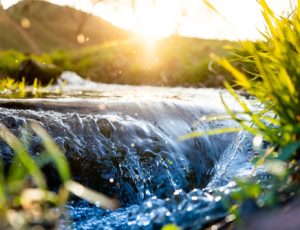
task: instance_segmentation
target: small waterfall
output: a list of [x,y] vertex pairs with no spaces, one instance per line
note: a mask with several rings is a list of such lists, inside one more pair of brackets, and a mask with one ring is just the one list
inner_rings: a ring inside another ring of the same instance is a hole
[[[40,138],[25,131],[28,122],[37,122],[46,129],[63,151],[69,162],[75,180],[89,187],[118,199],[122,203],[122,208],[114,212],[99,209],[83,201],[77,202],[73,201],[67,204],[74,222],[70,225],[79,229],[84,226],[88,229],[93,229],[97,226],[105,226],[109,229],[119,228],[144,229],[151,229],[173,221],[185,228],[193,229],[224,216],[226,212],[218,200],[204,190],[208,188],[214,189],[227,184],[236,175],[246,175],[252,167],[249,160],[252,155],[250,135],[244,132],[223,134],[190,139],[183,142],[177,138],[194,130],[206,130],[238,126],[233,120],[198,121],[201,117],[225,113],[218,98],[218,92],[192,89],[160,89],[148,87],[115,86],[121,90],[115,92],[108,86],[96,92],[89,92],[87,97],[72,97],[71,90],[59,99],[49,97],[42,99],[30,99],[0,100],[0,122],[7,126],[15,135],[22,139],[27,135],[26,141],[28,149],[33,156],[39,155],[43,150]],[[43,168],[47,175],[49,185],[54,188],[58,185],[59,179],[50,163]],[[12,151],[4,142],[0,141],[0,155],[7,165],[11,162],[13,155]],[[145,95],[136,97],[126,96],[134,89],[133,95]],[[150,93],[157,98],[149,97]],[[68,228],[66,222],[64,228]]]

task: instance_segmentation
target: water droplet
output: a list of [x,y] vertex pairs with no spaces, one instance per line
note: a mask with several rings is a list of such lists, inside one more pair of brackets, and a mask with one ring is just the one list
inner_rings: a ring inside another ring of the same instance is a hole
[[151,194],[149,190],[146,190],[145,193],[146,195],[150,195]]
[[258,148],[257,149],[261,147],[263,141],[263,137],[260,135],[256,135],[253,139],[253,144],[254,148]]
[[166,211],[166,216],[170,216],[171,214],[172,213],[168,211],[167,213]]
[[211,219],[210,216],[205,216],[205,220],[207,220],[207,221]]
[[135,144],[133,143],[132,142],[130,146],[133,148],[135,147]]
[[180,190],[175,190],[174,195],[179,195],[182,191],[182,189],[178,189]]
[[112,178],[110,178],[109,181],[110,183],[114,183],[114,179]]
[[198,199],[198,197],[196,196],[192,196],[192,200],[195,201],[199,200]]
[[100,202],[98,200],[96,203],[95,201],[95,206],[99,208],[100,206]]
[[221,196],[217,196],[215,199],[216,203],[217,202],[221,200]]
[[149,201],[146,203],[147,207],[152,208],[152,203]]

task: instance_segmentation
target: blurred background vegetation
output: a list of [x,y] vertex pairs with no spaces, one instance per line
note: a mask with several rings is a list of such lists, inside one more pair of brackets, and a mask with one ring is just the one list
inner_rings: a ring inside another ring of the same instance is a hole
[[6,10],[0,10],[0,30],[5,32],[0,37],[0,78],[10,77],[21,81],[23,73],[20,64],[24,61],[30,59],[43,64],[53,64],[62,71],[66,70],[73,71],[85,78],[100,82],[139,85],[143,84],[154,85],[212,87],[222,87],[224,79],[229,77],[222,71],[217,72],[209,68],[210,62],[209,54],[225,55],[224,46],[238,46],[237,42],[222,40],[213,40],[181,37],[177,35],[160,39],[153,43],[148,43],[129,32],[121,29],[97,17],[67,6],[60,6],[43,1],[34,1],[28,0],[19,2]]

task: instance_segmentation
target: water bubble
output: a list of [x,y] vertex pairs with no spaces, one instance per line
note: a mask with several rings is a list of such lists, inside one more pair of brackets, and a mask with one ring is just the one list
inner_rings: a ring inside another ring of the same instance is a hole
[[180,189],[179,190],[175,190],[174,195],[178,195],[184,190]]
[[217,196],[215,199],[216,203],[217,202],[221,200],[221,196]]
[[211,218],[210,216],[205,216],[205,220],[209,221]]
[[172,213],[168,211],[167,213],[166,211],[166,216],[170,216],[171,214]]
[[200,119],[200,121],[206,121],[207,119],[207,117],[206,116],[202,116]]
[[253,144],[254,148],[259,149],[261,146],[263,141],[263,137],[260,135],[256,135],[253,139]]
[[149,201],[147,201],[146,204],[147,207],[152,208],[152,203]]
[[95,206],[99,208],[100,206],[100,202],[98,200],[96,203],[95,201]]
[[192,196],[192,200],[195,201],[199,200],[198,199],[198,196]]
[[150,195],[151,194],[149,190],[146,190],[145,193],[146,195]]
[[110,183],[114,183],[114,179],[112,178],[110,178],[109,181]]
[[135,144],[133,143],[132,142],[130,146],[133,148],[135,147]]

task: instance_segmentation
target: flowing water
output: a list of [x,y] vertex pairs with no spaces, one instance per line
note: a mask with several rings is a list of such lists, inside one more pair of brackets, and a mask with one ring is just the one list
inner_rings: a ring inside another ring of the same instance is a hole
[[[246,132],[228,133],[211,136],[206,136],[180,141],[179,137],[194,131],[200,131],[238,126],[234,121],[226,119],[205,119],[225,113],[220,97],[222,95],[232,109],[238,108],[235,102],[225,91],[212,89],[175,88],[109,85],[85,81],[71,73],[65,73],[61,78],[70,80],[60,95],[48,94],[39,99],[0,99],[0,121],[21,138],[24,133],[27,122],[37,122],[46,129],[60,146],[69,160],[73,176],[76,181],[119,200],[121,208],[115,211],[103,210],[84,201],[73,200],[68,203],[67,208],[68,217],[61,221],[60,229],[158,229],[167,223],[175,223],[185,229],[198,229],[226,216],[226,212],[218,196],[213,195],[215,190],[230,189],[233,177],[249,175],[253,167],[250,161],[253,154],[251,136]],[[43,150],[40,138],[34,135],[27,139],[31,155],[39,155]],[[59,183],[59,178],[50,164],[43,168],[48,176],[48,182],[54,189]],[[10,162],[13,156],[11,150],[1,141],[0,154],[6,163]]]

